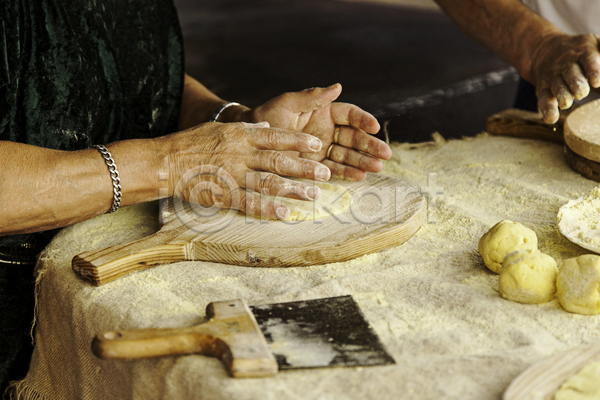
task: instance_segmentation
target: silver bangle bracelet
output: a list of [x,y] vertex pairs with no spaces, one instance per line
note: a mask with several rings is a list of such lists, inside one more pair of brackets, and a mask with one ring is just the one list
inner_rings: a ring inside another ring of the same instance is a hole
[[227,108],[231,106],[238,106],[242,104],[235,102],[228,102],[218,107],[212,115],[209,120],[209,122],[216,122],[221,113]]
[[103,145],[94,145],[93,148],[96,148],[101,154],[105,161],[109,171],[112,180],[113,188],[113,202],[111,207],[107,214],[114,212],[119,208],[122,195],[122,191],[120,179],[117,170],[116,166],[112,157],[110,153],[107,148]]

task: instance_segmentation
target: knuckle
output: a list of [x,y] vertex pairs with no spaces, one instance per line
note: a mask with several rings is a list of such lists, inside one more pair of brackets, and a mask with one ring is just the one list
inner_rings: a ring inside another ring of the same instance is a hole
[[257,196],[254,196],[247,193],[245,193],[241,195],[241,208],[243,208],[246,212],[255,213],[256,213],[257,209],[260,205]]
[[281,136],[278,132],[273,130],[269,130],[266,134],[266,139],[267,145],[271,148],[275,148],[280,142]]
[[268,165],[271,171],[280,174],[283,170],[283,168],[285,164],[285,157],[282,153],[274,151],[270,154]]
[[586,89],[588,86],[588,82],[578,78],[574,80],[573,85],[575,90],[578,91],[586,90]]
[[358,161],[358,167],[363,170],[367,170],[370,166],[371,162],[371,158],[366,156],[359,156]]
[[292,100],[293,100],[294,94],[295,93],[290,92],[286,92],[279,96],[279,99],[284,103],[286,103]]
[[313,109],[317,109],[323,106],[323,103],[317,99],[314,99],[311,103],[310,107]]
[[239,134],[239,132],[243,132],[245,131],[241,123],[236,123],[234,124],[221,124],[220,128],[223,135],[227,137],[234,136]]
[[590,44],[595,46],[597,41],[595,35],[591,33],[588,33],[580,35],[580,39],[582,43]]
[[277,185],[278,181],[277,176],[273,174],[266,174],[262,176],[261,176],[259,185],[257,186],[259,187],[261,192],[273,188]]
[[329,158],[332,160],[340,163],[345,161],[345,154],[344,149],[339,146],[334,146],[331,151],[330,156]]

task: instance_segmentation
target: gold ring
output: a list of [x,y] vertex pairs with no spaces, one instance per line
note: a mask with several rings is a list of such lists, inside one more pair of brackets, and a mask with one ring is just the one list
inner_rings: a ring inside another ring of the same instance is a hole
[[338,126],[337,125],[334,132],[334,136],[333,143],[338,143],[339,134],[340,130],[340,127]]
[[326,158],[328,158],[328,160],[332,149],[334,145],[334,143],[331,143],[328,149],[326,154]]

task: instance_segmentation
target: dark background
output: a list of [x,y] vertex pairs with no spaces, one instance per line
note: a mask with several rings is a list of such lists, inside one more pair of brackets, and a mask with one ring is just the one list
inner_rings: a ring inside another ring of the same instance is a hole
[[414,142],[430,140],[432,132],[438,131],[446,138],[475,135],[485,129],[485,120],[492,114],[512,106],[518,75],[504,61],[474,41],[464,36],[446,15],[437,10],[368,1],[312,0],[176,0],[185,37],[187,72],[224,99],[254,106],[287,91],[296,91],[315,86],[326,86],[338,82],[344,86],[340,101],[353,103],[374,114],[387,129],[391,141]]

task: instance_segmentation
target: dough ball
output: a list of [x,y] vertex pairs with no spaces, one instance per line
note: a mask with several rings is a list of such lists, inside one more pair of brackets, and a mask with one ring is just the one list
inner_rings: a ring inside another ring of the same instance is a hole
[[600,256],[594,255],[585,255],[565,260],[561,267],[557,277],[557,292],[559,301],[565,310],[575,313],[584,314],[596,314],[600,313],[600,295],[599,291],[600,283]]
[[507,299],[513,301],[532,304],[541,303],[549,301],[553,298],[556,291],[556,279],[558,270],[556,261],[548,255],[543,253],[538,250],[519,250],[510,253],[505,257],[500,270],[499,281],[499,290],[502,296]]
[[537,250],[537,237],[535,232],[519,223],[507,220],[503,220],[498,223],[489,230],[480,240],[478,248],[479,252],[483,258],[485,265],[492,271],[498,273],[502,265],[504,258],[507,254],[517,250]]

